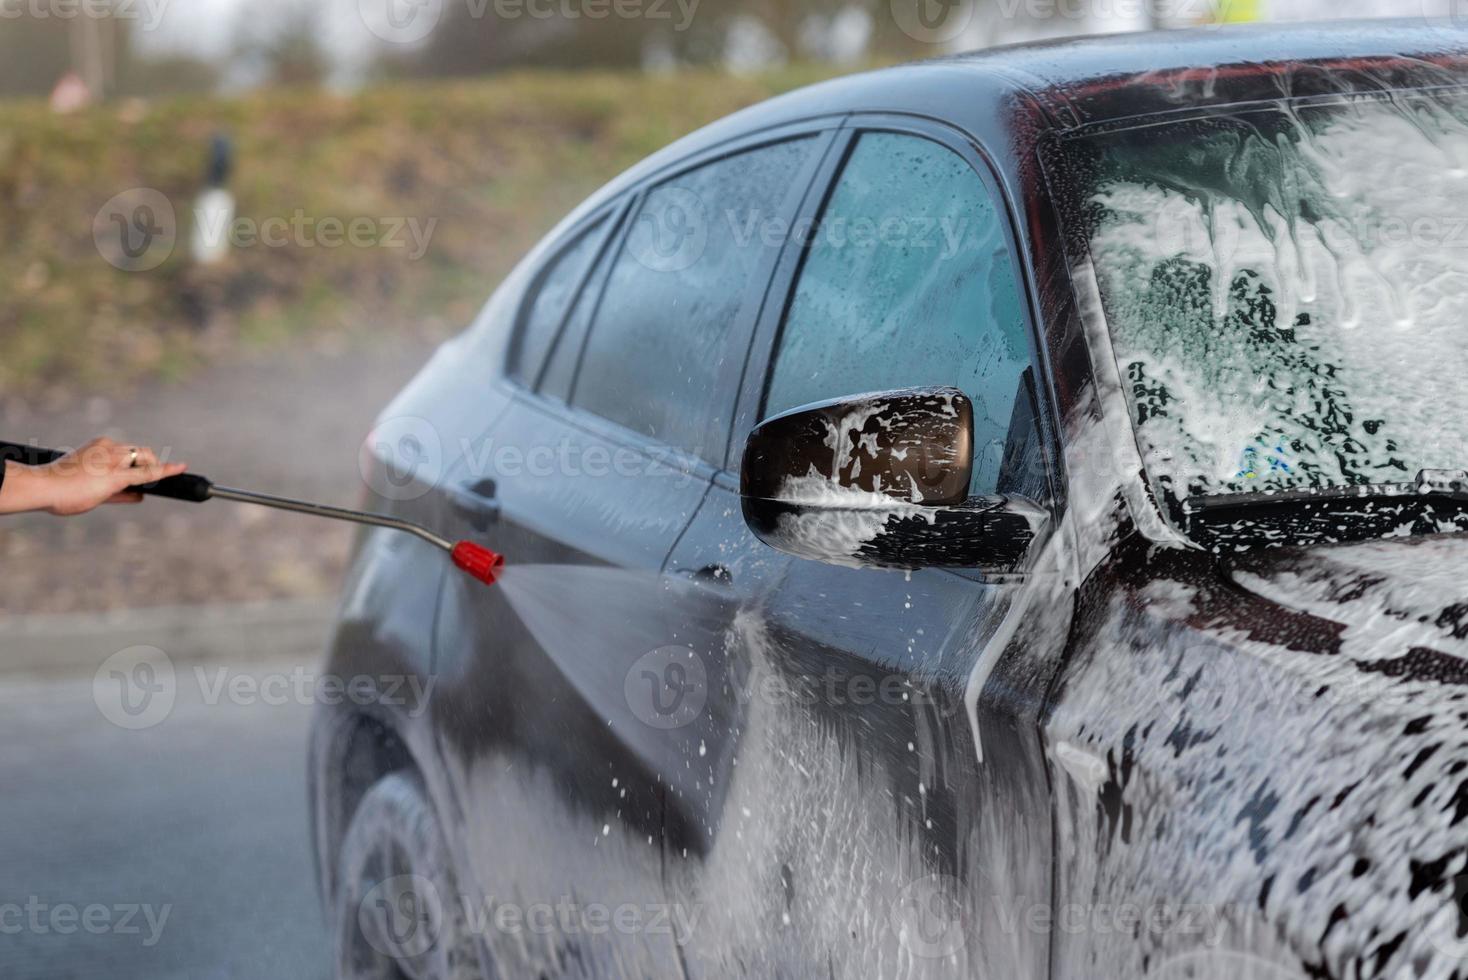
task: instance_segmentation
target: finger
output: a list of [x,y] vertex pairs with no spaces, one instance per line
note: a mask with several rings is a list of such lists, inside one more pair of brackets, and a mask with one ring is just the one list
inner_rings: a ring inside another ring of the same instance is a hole
[[159,465],[159,460],[153,450],[147,447],[141,447],[126,445],[121,445],[111,448],[111,458],[115,467],[120,469],[139,468]]
[[187,463],[173,463],[171,464],[157,464],[150,466],[124,470],[114,475],[121,481],[121,486],[136,485],[148,485],[173,476],[179,475],[187,470]]
[[80,453],[84,471],[94,475],[131,468],[134,451],[137,451],[141,460],[141,450],[129,444],[118,443],[110,439],[97,439],[94,445]]
[[115,495],[106,501],[107,504],[116,505],[133,505],[143,503],[145,498],[142,494],[130,492],[124,492]]

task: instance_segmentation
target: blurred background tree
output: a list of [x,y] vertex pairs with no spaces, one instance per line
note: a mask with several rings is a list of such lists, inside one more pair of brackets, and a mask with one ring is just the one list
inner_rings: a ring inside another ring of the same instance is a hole
[[85,83],[93,100],[117,96],[148,96],[175,93],[210,93],[217,88],[223,75],[220,65],[182,49],[151,55],[138,49],[134,41],[138,23],[128,18],[101,16],[38,16],[35,6],[15,5],[0,22],[0,97],[46,97],[66,75],[73,73]]
[[250,88],[260,85],[313,86],[329,81],[349,87],[363,81],[399,78],[463,77],[531,67],[559,70],[666,69],[682,65],[758,69],[798,62],[851,63],[921,56],[933,50],[905,36],[890,17],[890,0],[704,0],[687,18],[677,3],[658,7],[663,15],[642,17],[594,16],[581,6],[502,8],[491,0],[446,0],[438,27],[418,45],[384,43],[362,29],[355,0],[303,3],[298,0],[195,0],[211,13],[202,29],[159,29],[128,16],[57,16],[25,4],[8,9],[0,25],[0,96],[46,96],[66,73],[75,72],[97,98]]
[[[754,70],[795,63],[857,64],[866,61],[889,61],[1023,40],[1204,22],[1219,15],[1273,20],[1451,13],[1455,0],[1254,0],[1120,3],[1092,0],[1022,3],[1011,0],[941,0],[896,0],[901,3],[931,4],[930,12],[965,18],[966,28],[946,45],[924,44],[902,33],[891,0],[709,0],[642,4],[640,16],[617,16],[615,5],[574,0],[441,0],[442,15],[434,31],[414,46],[388,43],[365,29],[363,0],[193,0],[165,5],[160,23],[145,22],[154,5],[116,0],[87,0],[88,10],[107,2],[118,4],[115,17],[78,14],[75,0],[28,0],[0,5],[0,96],[44,96],[66,73],[75,72],[100,97],[329,82],[340,89],[379,79],[461,77],[521,68],[662,70],[689,65]],[[370,0],[374,3],[407,5],[414,0]]]
[[292,0],[255,0],[236,14],[235,38],[232,53],[237,69],[265,84],[300,88],[318,86],[326,80],[331,69],[330,59],[322,44],[322,15],[319,7],[302,5]]
[[0,32],[0,93],[13,96],[43,96],[49,93],[56,83],[73,66],[67,30],[60,22],[41,20],[25,15],[6,22]]
[[675,4],[662,8],[669,16],[653,19],[590,17],[539,19],[520,11],[515,17],[497,16],[495,5],[456,4],[447,9],[440,24],[421,46],[406,51],[384,48],[373,62],[374,73],[394,77],[433,77],[473,75],[529,66],[556,68],[664,68],[676,65],[758,67],[806,61],[851,63],[873,56],[884,58],[914,56],[932,49],[904,35],[885,13],[891,0],[721,0],[702,4],[687,24]]

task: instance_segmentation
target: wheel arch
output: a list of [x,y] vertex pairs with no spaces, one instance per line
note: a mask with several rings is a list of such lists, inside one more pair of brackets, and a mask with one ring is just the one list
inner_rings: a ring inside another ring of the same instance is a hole
[[364,710],[321,710],[312,724],[308,794],[312,833],[313,854],[320,900],[324,909],[330,909],[338,887],[336,859],[353,817],[370,787],[393,772],[413,771],[426,780],[427,773],[395,719],[389,713]]

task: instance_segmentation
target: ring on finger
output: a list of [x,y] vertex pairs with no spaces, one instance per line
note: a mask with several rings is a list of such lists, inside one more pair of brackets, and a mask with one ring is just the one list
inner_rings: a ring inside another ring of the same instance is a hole
[[135,447],[130,449],[129,468],[136,468],[138,464],[139,454],[139,449]]

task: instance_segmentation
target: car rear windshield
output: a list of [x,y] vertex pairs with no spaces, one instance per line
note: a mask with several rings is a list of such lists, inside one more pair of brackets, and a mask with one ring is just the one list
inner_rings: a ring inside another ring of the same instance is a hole
[[1468,469],[1468,93],[1435,89],[1334,98],[1327,104],[1290,102],[1077,137],[1061,151],[1069,208],[1085,240],[1079,254],[1088,257],[1149,480],[1170,504],[1197,495],[1410,482],[1422,468]]

